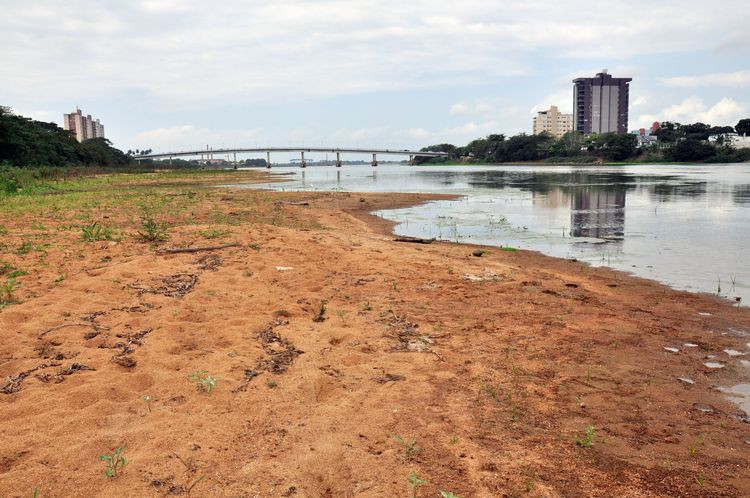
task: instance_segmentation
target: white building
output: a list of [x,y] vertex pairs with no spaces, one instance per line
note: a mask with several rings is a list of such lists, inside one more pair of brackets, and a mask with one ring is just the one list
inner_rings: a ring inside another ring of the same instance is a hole
[[709,142],[717,142],[721,136],[723,137],[724,143],[729,145],[735,149],[750,148],[750,136],[745,135],[741,135],[734,133],[726,133],[728,134],[717,135],[713,135],[709,137]]
[[538,112],[536,117],[533,118],[533,134],[537,135],[546,132],[558,138],[563,136],[567,132],[573,131],[573,114],[560,113],[557,107],[553,105],[548,110]]

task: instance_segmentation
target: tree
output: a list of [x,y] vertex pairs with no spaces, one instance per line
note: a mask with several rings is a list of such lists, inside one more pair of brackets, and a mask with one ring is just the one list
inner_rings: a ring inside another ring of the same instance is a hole
[[686,162],[691,161],[702,161],[708,159],[716,154],[716,149],[710,143],[692,138],[686,138],[679,141],[669,150],[668,154],[673,160]]
[[740,120],[735,127],[735,131],[740,135],[750,135],[750,118],[746,118]]
[[661,123],[659,128],[654,132],[660,142],[673,143],[683,136],[680,129],[681,125],[677,123],[667,121]]
[[597,136],[594,143],[595,150],[602,153],[606,159],[616,161],[624,160],[635,156],[637,151],[637,139],[635,135],[629,134],[605,133]]

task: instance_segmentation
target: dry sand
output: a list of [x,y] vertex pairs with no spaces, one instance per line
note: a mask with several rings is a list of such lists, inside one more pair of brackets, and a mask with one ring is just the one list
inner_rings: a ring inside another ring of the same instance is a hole
[[[413,470],[426,483],[415,492],[417,497],[438,497],[443,489],[463,498],[505,496],[750,496],[750,425],[738,420],[738,408],[712,387],[737,384],[750,370],[722,349],[749,350],[750,313],[713,297],[675,291],[656,283],[531,252],[490,249],[480,257],[472,256],[475,247],[448,243],[418,244],[393,242],[389,224],[368,214],[371,210],[425,201],[428,196],[324,193],[270,193],[244,189],[188,191],[178,184],[153,188],[162,199],[191,199],[185,206],[170,201],[163,218],[170,223],[169,240],[154,248],[135,239],[138,213],[128,199],[107,205],[71,203],[35,211],[2,211],[0,222],[6,229],[0,259],[27,272],[15,294],[21,302],[0,310],[0,483],[0,497],[32,497],[93,496],[372,497],[410,496],[409,477]],[[122,241],[83,242],[79,230],[87,216],[123,229]],[[99,457],[122,446],[129,463],[119,476],[107,479]],[[230,244],[242,246],[191,254],[158,254],[158,248]],[[198,370],[218,380],[210,393],[200,391],[190,376]],[[595,427],[592,446],[578,445],[589,426]],[[705,368],[707,354],[726,368]],[[24,254],[16,249],[30,239],[33,248]]]

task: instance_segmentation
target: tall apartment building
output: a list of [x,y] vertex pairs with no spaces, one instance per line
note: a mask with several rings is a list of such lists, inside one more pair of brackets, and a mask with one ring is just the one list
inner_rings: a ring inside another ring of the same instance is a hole
[[74,113],[64,114],[64,129],[69,131],[75,135],[76,139],[80,142],[93,138],[104,138],[104,128],[98,119],[94,120],[91,115],[84,116],[78,107]]
[[574,86],[574,129],[584,134],[613,132],[626,134],[628,127],[629,83],[633,78],[615,78],[608,74],[606,69],[592,78],[578,78],[573,80]]
[[533,134],[537,135],[546,132],[558,138],[563,136],[564,134],[573,130],[573,115],[559,112],[557,106],[552,105],[548,110],[538,112],[536,117],[533,118]]

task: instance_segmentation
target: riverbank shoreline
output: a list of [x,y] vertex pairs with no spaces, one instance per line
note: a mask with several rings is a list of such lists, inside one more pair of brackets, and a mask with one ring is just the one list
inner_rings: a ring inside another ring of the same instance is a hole
[[[393,242],[392,223],[371,213],[452,196],[202,188],[223,178],[209,181],[163,184],[158,177],[40,198],[14,199],[0,209],[0,225],[4,226],[2,261],[17,273],[14,302],[0,309],[0,379],[0,404],[6,417],[0,423],[0,495],[21,497],[37,487],[41,496],[156,496],[190,491],[195,496],[399,496],[407,494],[411,471],[428,482],[419,493],[431,497],[446,489],[460,496],[593,496],[735,496],[750,493],[750,479],[742,472],[750,463],[750,425],[740,420],[739,408],[714,387],[743,383],[748,371],[740,354],[750,350],[750,313],[711,296],[686,293],[618,272],[527,251],[509,251],[461,244]],[[99,456],[122,447],[130,463],[119,477],[105,480]],[[166,227],[168,240],[155,245],[138,241],[144,212]],[[83,241],[82,228],[92,221],[114,230],[110,240]],[[166,248],[228,247],[192,253],[165,253]],[[190,376],[214,378],[217,387],[207,392]],[[270,178],[262,172],[241,172],[258,184]]]

